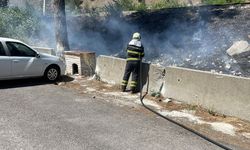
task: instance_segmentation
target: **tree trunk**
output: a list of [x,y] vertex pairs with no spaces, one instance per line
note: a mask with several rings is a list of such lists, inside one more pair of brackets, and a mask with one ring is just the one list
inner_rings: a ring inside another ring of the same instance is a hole
[[54,8],[54,14],[55,26],[56,44],[56,52],[57,56],[58,56],[62,57],[64,52],[64,51],[68,51],[70,50],[68,41],[67,26],[66,22],[65,7],[65,0],[54,0],[54,4],[53,2]]

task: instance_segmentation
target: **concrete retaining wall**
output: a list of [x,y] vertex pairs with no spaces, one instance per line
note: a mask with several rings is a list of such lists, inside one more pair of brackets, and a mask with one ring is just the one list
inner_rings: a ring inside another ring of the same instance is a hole
[[[114,57],[106,56],[102,56],[102,55],[97,58],[96,71],[96,73],[100,78],[102,81],[107,82],[113,84],[121,84],[126,64],[126,60],[124,59]],[[163,73],[165,69],[164,68],[153,65],[150,65],[146,63],[143,63],[143,77],[142,82],[144,86],[144,90],[146,90],[147,86],[146,86],[148,81],[149,83],[149,91],[160,91],[161,87],[164,83],[165,81],[164,77],[164,73]]]
[[208,72],[194,70],[174,67],[167,67],[166,70],[166,76],[165,80],[166,84],[164,87],[164,91],[163,95],[170,98],[178,99],[178,100],[192,104],[197,104],[220,113],[228,115],[235,116],[248,120],[250,120],[250,79],[226,75],[213,74]]
[[[144,80],[143,78],[144,89],[142,90],[146,90],[147,82],[147,78],[149,85],[149,91],[160,91],[164,97],[172,98],[178,100],[191,104],[201,105],[201,106],[226,115],[235,116],[240,118],[245,119],[250,121],[250,79],[226,75],[213,74],[213,73],[188,69],[176,67],[168,67],[164,68],[156,65],[143,64],[143,71]],[[96,72],[99,77],[103,81],[115,84],[120,84],[125,68],[126,60],[107,56],[99,56],[97,59],[97,63]]]
[[123,59],[112,57],[106,56],[102,56],[102,55],[98,57],[97,56],[96,70],[96,74],[100,77],[102,81],[107,82],[113,84],[120,84],[122,80],[123,75],[126,63],[127,62]]

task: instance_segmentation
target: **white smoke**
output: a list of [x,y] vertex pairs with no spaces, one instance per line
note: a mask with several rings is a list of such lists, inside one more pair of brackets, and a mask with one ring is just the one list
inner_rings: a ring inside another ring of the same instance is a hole
[[[146,54],[145,59],[146,61],[159,64],[165,66],[171,65],[210,71],[212,70],[223,73],[239,75],[243,72],[233,59],[226,55],[226,50],[236,41],[241,40],[245,40],[250,31],[250,23],[247,17],[250,10],[244,7],[239,6],[230,9],[224,8],[212,7],[186,8],[166,10],[150,13],[139,13],[124,17],[111,16],[99,19],[89,17],[73,16],[68,16],[68,33],[71,50],[94,51],[98,55],[102,54],[123,57],[125,56],[125,48],[130,39],[133,32],[140,32],[142,35],[142,41],[144,45]],[[41,33],[42,39],[47,38],[48,46],[54,47],[54,32],[53,21],[47,19],[48,22],[44,23],[44,29]]]

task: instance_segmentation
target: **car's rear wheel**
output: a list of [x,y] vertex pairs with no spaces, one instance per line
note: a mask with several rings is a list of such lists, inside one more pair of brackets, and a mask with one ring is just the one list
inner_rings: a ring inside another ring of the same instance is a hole
[[59,67],[55,66],[49,66],[46,70],[44,74],[45,79],[52,82],[55,81],[57,81],[59,79],[60,75],[60,71]]

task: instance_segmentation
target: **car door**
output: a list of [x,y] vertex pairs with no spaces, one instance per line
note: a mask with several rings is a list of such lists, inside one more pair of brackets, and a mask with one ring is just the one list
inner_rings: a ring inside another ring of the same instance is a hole
[[6,42],[6,44],[10,53],[11,63],[11,75],[14,77],[22,77],[37,76],[41,76],[42,74],[43,66],[40,58],[38,57],[36,52],[27,46],[21,43],[17,42]]
[[11,62],[10,58],[7,54],[5,49],[4,48],[2,44],[2,42],[0,42],[0,79],[6,78],[10,78],[11,72]]

